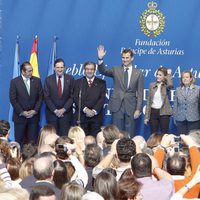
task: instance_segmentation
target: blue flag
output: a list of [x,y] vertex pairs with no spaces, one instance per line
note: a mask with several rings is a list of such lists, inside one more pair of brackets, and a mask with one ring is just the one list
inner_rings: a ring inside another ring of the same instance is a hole
[[[15,50],[14,62],[13,73],[13,78],[15,78],[20,75],[20,69],[19,54],[19,36],[17,36]],[[10,105],[9,111],[9,115],[10,131],[9,140],[13,140],[15,139],[14,134],[14,125],[12,119],[13,112],[13,108],[11,104]]]
[[[54,62],[56,59],[56,42],[57,38],[55,35],[53,41],[52,49],[50,53],[49,64],[48,68],[48,72],[47,76],[52,75],[54,72]],[[41,117],[40,126],[42,127],[46,124],[45,111],[45,106],[43,102],[41,109],[40,115]]]
[[54,36],[52,50],[50,54],[49,65],[48,72],[47,76],[48,74],[48,76],[53,74],[54,72],[54,62],[56,59],[56,42],[57,38],[58,37]]

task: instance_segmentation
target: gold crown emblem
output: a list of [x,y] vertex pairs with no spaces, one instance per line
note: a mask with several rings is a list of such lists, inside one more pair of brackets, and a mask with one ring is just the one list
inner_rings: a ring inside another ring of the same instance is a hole
[[155,10],[157,7],[157,3],[152,1],[147,4],[147,5],[150,10]]
[[143,12],[140,17],[140,21],[141,31],[146,35],[149,37],[156,37],[162,33],[164,29],[165,25],[165,17],[161,11],[156,9],[158,5],[156,2],[152,1],[151,1],[147,3],[148,9]]

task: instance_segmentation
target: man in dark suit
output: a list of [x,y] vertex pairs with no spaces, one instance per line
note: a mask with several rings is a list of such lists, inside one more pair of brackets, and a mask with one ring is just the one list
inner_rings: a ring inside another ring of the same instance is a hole
[[91,62],[86,62],[84,65],[85,75],[86,76],[81,78],[77,80],[76,80],[75,84],[74,95],[74,100],[76,107],[76,118],[78,123],[83,129],[87,135],[91,135],[96,136],[96,135],[100,130],[101,132],[101,127],[103,119],[103,107],[105,99],[106,89],[106,85],[105,81],[95,77],[96,67],[95,63]]
[[13,113],[13,117],[15,133],[15,140],[22,146],[24,142],[25,133],[27,132],[28,134],[28,142],[32,141],[36,144],[38,136],[38,131],[39,119],[40,109],[43,97],[42,85],[40,79],[36,77],[32,76],[33,70],[33,69],[30,63],[26,61],[20,66],[21,75],[16,78],[12,79],[10,85],[10,101],[13,107],[14,112]]
[[133,53],[131,49],[124,49],[122,53],[122,66],[115,67],[111,68],[106,68],[103,62],[103,58],[106,53],[103,46],[100,45],[98,48],[98,68],[100,73],[104,75],[112,77],[114,81],[114,89],[109,101],[108,109],[112,112],[112,116],[113,124],[117,126],[121,130],[127,131],[133,138],[135,131],[135,126],[134,119],[138,118],[140,115],[142,107],[143,95],[143,87],[144,83],[142,72],[132,66],[132,62],[134,58]]
[[73,93],[74,80],[72,76],[64,73],[65,71],[65,65],[64,60],[60,58],[56,60],[54,64],[54,68],[55,74],[48,76],[45,81],[44,86],[44,96],[46,104],[46,118],[48,123],[53,125],[56,128],[57,134],[62,135],[67,135],[72,121],[72,115]]

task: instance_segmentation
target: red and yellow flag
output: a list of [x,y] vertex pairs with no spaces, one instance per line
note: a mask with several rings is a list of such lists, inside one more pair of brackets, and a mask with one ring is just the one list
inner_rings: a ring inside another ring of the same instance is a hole
[[30,62],[33,68],[33,76],[35,76],[39,78],[40,77],[38,67],[37,51],[37,49],[38,40],[37,36],[36,36],[33,43],[32,50],[30,58]]

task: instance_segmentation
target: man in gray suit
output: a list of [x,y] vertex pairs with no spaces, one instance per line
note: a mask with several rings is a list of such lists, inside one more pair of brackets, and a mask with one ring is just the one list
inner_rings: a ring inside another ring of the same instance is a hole
[[127,131],[133,138],[135,131],[135,126],[134,119],[136,119],[140,116],[141,112],[143,97],[143,87],[144,83],[143,76],[141,71],[133,67],[132,62],[134,58],[133,53],[131,49],[124,49],[122,53],[122,66],[115,67],[111,68],[106,68],[104,64],[103,59],[106,53],[104,46],[101,45],[97,48],[98,52],[98,68],[100,73],[107,76],[112,77],[114,81],[114,90],[109,100],[108,109],[112,112],[112,116],[113,124],[117,126],[121,130]]

